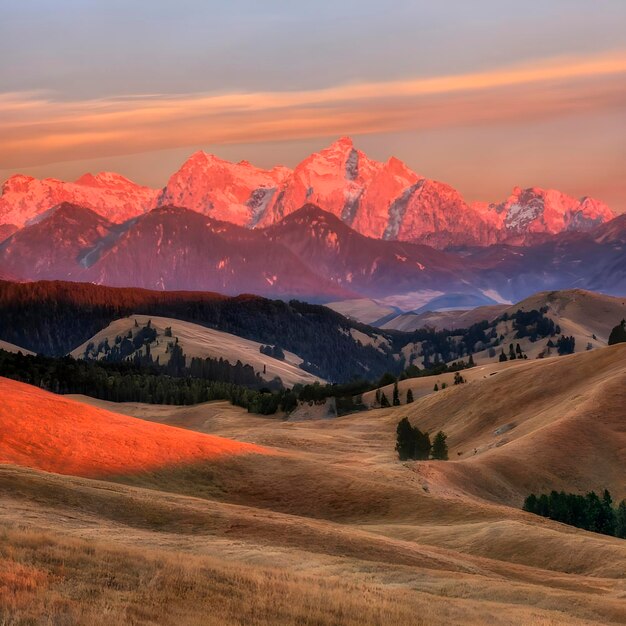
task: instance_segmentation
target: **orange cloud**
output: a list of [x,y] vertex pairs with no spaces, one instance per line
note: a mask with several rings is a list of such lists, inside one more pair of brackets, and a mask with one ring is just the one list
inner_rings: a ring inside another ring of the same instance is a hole
[[152,95],[80,101],[53,100],[32,92],[0,95],[0,168],[24,167],[59,161],[109,156],[201,144],[220,144],[315,137],[321,135],[374,133],[462,125],[518,121],[622,107],[626,101],[626,53],[621,52],[594,57],[550,59],[528,65],[467,74],[373,83],[360,83],[307,91],[168,95]]

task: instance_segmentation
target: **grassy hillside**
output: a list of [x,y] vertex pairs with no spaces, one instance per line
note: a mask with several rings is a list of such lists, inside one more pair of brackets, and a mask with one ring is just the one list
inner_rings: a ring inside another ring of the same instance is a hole
[[0,394],[3,399],[0,405],[0,428],[3,434],[0,444],[0,463],[13,463],[47,471],[86,476],[99,476],[150,471],[163,466],[167,467],[235,454],[270,454],[269,450],[256,446],[151,423],[82,404],[16,381],[0,377]]
[[225,297],[218,294],[194,292],[161,292],[138,289],[114,288],[82,283],[51,282],[13,283],[0,281],[0,339],[46,355],[61,356],[72,351],[115,320],[133,314],[168,317],[190,322],[229,333],[264,344],[277,345],[303,358],[308,371],[323,378],[335,381],[349,380],[355,376],[378,376],[386,371],[400,368],[390,349],[379,349],[354,339],[350,330],[356,330],[367,337],[379,336],[382,332],[350,321],[326,307],[293,301],[289,303],[252,296]]
[[[83,358],[89,344],[97,346],[106,341],[111,346],[115,345],[116,337],[124,337],[129,333],[136,332],[136,328],[144,328],[148,323],[155,332],[155,337],[150,343],[150,353],[153,359],[159,358],[161,365],[169,362],[171,353],[168,349],[168,343],[177,342],[187,358],[188,367],[193,357],[215,359],[224,358],[234,365],[238,361],[252,366],[263,379],[269,381],[276,377],[280,378],[284,385],[291,387],[296,383],[309,384],[316,382],[322,382],[320,378],[306,372],[299,367],[304,360],[297,355],[287,351],[284,361],[262,354],[260,350],[263,344],[234,335],[195,324],[174,319],[155,316],[132,315],[113,322],[71,352],[74,358]],[[146,350],[143,345],[142,352]]]
[[[210,607],[216,623],[301,624],[485,624],[622,624],[626,619],[623,578],[626,562],[626,542],[525,513],[520,507],[526,494],[560,488],[578,493],[609,487],[616,500],[626,497],[624,416],[626,372],[626,346],[620,345],[559,358],[510,364],[497,373],[419,399],[411,405],[360,413],[337,419],[295,423],[250,414],[220,402],[188,407],[159,407],[136,404],[114,404],[115,411],[161,424],[167,424],[229,440],[260,446],[272,454],[231,454],[118,472],[103,471],[98,479],[50,474],[8,465],[0,467],[1,582],[15,590],[9,602],[0,595],[0,615],[13,620],[48,616],[53,601],[56,619],[87,624],[105,606],[113,622],[205,624]],[[396,423],[404,414],[425,431],[443,429],[449,434],[450,461],[399,462],[394,451]],[[78,398],[54,413],[76,442],[66,453],[92,454],[96,469],[101,455],[98,446],[85,446],[81,421],[68,412],[113,407],[106,402]],[[30,405],[20,396],[5,414],[14,417]],[[0,394],[2,406],[16,389]],[[20,386],[19,393],[43,393]],[[36,465],[22,455],[21,465]],[[29,447],[22,442],[18,448],[28,455]],[[60,458],[53,445],[49,454]]]

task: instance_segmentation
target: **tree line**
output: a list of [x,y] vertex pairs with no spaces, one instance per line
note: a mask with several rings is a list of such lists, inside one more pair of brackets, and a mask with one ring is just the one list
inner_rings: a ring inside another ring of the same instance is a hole
[[0,350],[0,376],[24,382],[58,394],[76,393],[115,402],[139,402],[153,404],[190,405],[215,400],[226,400],[253,413],[272,414],[280,410],[288,411],[294,408],[297,400],[291,392],[284,389],[272,391],[266,388],[256,390],[226,381],[207,380],[190,376],[171,376],[155,365],[147,366],[134,361],[112,362],[77,360],[69,356],[59,358],[18,354]]
[[548,494],[537,495],[531,493],[524,501],[523,510],[539,515],[570,525],[590,531],[626,539],[626,500],[622,500],[618,505],[614,506],[610,492],[605,489],[601,499],[593,490],[585,495],[553,491]]

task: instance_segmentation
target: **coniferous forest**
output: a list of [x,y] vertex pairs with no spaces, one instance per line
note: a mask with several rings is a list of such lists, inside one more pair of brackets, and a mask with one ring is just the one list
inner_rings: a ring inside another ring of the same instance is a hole
[[584,496],[571,493],[553,491],[549,494],[542,494],[538,496],[531,494],[524,501],[523,510],[567,524],[590,531],[626,539],[626,500],[622,500],[618,505],[614,505],[610,492],[605,489],[601,498],[593,491]]

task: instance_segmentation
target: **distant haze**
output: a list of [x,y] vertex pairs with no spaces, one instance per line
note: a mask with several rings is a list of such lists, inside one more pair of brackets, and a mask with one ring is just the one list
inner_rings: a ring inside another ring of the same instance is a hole
[[620,1],[551,0],[516,3],[493,0],[432,2],[398,0],[389,7],[370,0],[306,3],[236,1],[219,3],[184,0],[176,3],[141,0],[131,3],[35,0],[5,5],[0,23],[0,54],[11,61],[0,65],[0,181],[17,172],[72,180],[86,171],[114,170],[151,187],[160,187],[189,154],[199,148],[231,160],[247,159],[259,166],[292,165],[340,135],[352,135],[357,146],[380,161],[395,155],[420,174],[453,184],[469,200],[501,201],[514,185],[558,188],[574,196],[591,195],[608,203],[618,212],[626,211],[626,3]]

